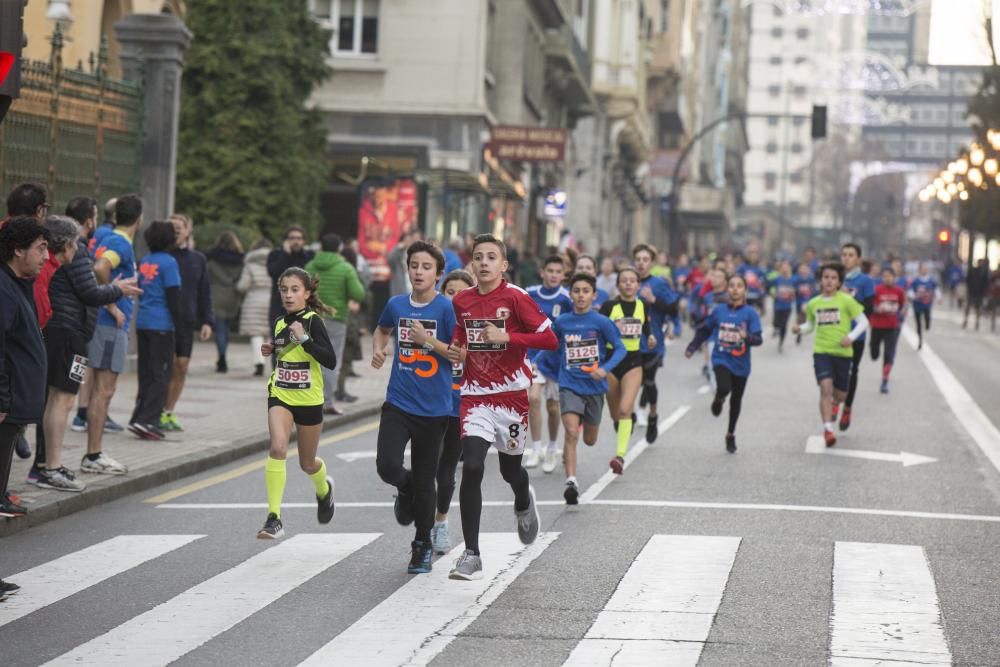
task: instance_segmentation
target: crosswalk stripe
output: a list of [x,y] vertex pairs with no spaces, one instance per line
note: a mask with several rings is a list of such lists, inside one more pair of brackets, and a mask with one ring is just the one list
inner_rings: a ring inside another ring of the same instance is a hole
[[467,627],[558,537],[558,533],[541,533],[532,545],[526,547],[520,543],[516,534],[484,534],[480,536],[480,549],[483,556],[484,578],[478,581],[448,581],[452,557],[461,553],[465,545],[458,546],[447,556],[438,561],[430,574],[417,576],[302,663],[306,666],[359,664],[368,667],[427,664]]
[[170,600],[53,660],[47,665],[166,665],[198,647],[247,618],[379,537],[380,533],[299,534],[182,593]]
[[0,607],[0,627],[48,605],[52,604],[203,537],[203,535],[124,535],[113,538],[74,552],[17,574],[10,575],[10,579],[17,582],[23,590],[20,594],[9,598]]
[[697,665],[721,601],[741,540],[737,537],[654,535],[639,554],[588,632],[571,654],[565,665]]
[[952,658],[944,635],[935,584],[923,549],[919,546],[844,542],[836,542],[834,553],[833,586],[833,608],[831,622],[831,665],[865,664],[895,664],[910,663],[951,665]]

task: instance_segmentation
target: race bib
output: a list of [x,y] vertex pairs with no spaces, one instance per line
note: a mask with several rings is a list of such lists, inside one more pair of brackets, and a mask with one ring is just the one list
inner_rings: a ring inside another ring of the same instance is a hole
[[294,361],[279,361],[277,366],[275,384],[278,388],[294,390],[306,390],[311,388],[311,377],[310,362],[306,361],[292,362]]
[[641,334],[643,322],[636,318],[622,318],[616,322],[622,338],[627,339],[638,339]]
[[459,362],[452,362],[452,370],[451,377],[454,379],[459,379],[462,377],[464,370],[464,365]]
[[816,321],[818,326],[837,325],[841,323],[841,314],[839,308],[822,308],[816,310]]
[[422,350],[423,346],[415,342],[412,337],[412,326],[414,322],[419,322],[423,327],[430,338],[436,338],[436,330],[437,322],[433,320],[419,320],[408,318],[400,318],[397,328],[397,347],[401,355],[406,354],[412,354],[414,350]]
[[465,320],[466,335],[469,351],[486,351],[493,352],[506,350],[508,346],[504,343],[488,343],[483,340],[483,333],[485,328],[488,324],[492,324],[502,331],[506,330],[506,321],[501,319],[476,319],[474,320]]
[[782,285],[777,288],[776,295],[779,300],[788,301],[793,300],[795,293],[794,288],[791,286]]
[[89,364],[88,358],[80,355],[74,355],[70,367],[68,376],[71,380],[80,384],[84,383],[85,372]]
[[878,311],[883,314],[893,314],[897,313],[899,309],[899,305],[897,301],[893,300],[887,300],[880,302],[878,307]]
[[579,341],[566,341],[566,362],[568,367],[580,369],[585,366],[592,366],[599,362],[598,342],[596,338],[592,338]]
[[718,332],[718,342],[720,346],[726,349],[741,347],[744,342],[743,331],[741,327],[735,324],[729,322],[725,322],[720,325]]

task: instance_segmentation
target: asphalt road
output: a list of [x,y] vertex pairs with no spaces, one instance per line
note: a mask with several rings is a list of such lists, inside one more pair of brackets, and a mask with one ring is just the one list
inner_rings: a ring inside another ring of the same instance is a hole
[[[454,554],[439,558],[431,575],[406,575],[410,532],[392,520],[392,490],[379,481],[374,469],[375,423],[350,426],[352,434],[320,449],[336,479],[338,510],[330,526],[317,526],[310,482],[290,463],[285,503],[286,539],[274,545],[253,539],[264,518],[263,457],[257,457],[31,529],[0,541],[0,575],[25,587],[11,602],[0,603],[0,653],[4,665],[67,664],[298,664],[313,656],[313,664],[555,665],[584,664],[816,665],[829,664],[1000,664],[1000,473],[970,434],[968,413],[959,416],[912,345],[901,342],[890,395],[878,394],[879,366],[865,359],[853,424],[834,448],[857,456],[806,452],[808,438],[820,434],[809,342],[780,354],[768,339],[755,354],[734,456],[724,451],[724,418],[712,418],[698,360],[685,361],[675,344],[660,375],[661,416],[673,424],[610,485],[605,476],[615,437],[607,422],[596,447],[581,452],[579,479],[588,502],[571,509],[562,504],[563,475],[530,471],[541,504],[543,535],[533,547],[517,546],[510,494],[490,457],[485,489],[483,556],[488,578],[476,584],[446,580]],[[942,316],[928,338],[930,348],[993,424],[1000,424],[1000,337],[968,334]],[[450,528],[456,548],[462,538],[456,496]],[[934,460],[904,466],[899,452]]]

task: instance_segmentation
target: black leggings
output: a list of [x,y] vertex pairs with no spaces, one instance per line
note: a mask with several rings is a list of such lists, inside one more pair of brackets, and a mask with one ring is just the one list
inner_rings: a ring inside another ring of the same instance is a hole
[[24,433],[24,425],[5,422],[0,422],[0,499],[6,492],[12,464],[12,460],[16,442]]
[[787,327],[791,312],[790,310],[779,310],[775,309],[773,319],[773,324],[775,329],[779,335],[779,342],[783,344],[787,333]]
[[871,355],[873,360],[878,360],[880,349],[884,343],[883,360],[883,366],[887,365],[891,366],[894,362],[895,353],[898,339],[899,329],[893,328],[888,329],[884,328],[875,328],[870,331],[871,340],[870,345]]
[[[377,442],[376,470],[383,481],[394,486],[403,494],[413,494],[413,514],[416,531],[415,540],[429,542],[434,519],[435,497],[435,481],[441,444],[448,422],[448,417],[423,417],[410,414],[387,402],[383,404]],[[403,461],[407,442],[411,443],[411,461],[412,471],[405,468]]]
[[649,406],[651,413],[655,414],[658,397],[658,389],[656,383],[656,375],[658,370],[662,364],[663,358],[661,355],[650,353],[642,353],[642,388],[639,403],[640,407],[644,407]]
[[729,405],[729,420],[727,433],[731,434],[735,433],[736,424],[740,415],[743,397],[748,381],[748,376],[736,376],[727,367],[719,365],[713,368],[715,374],[717,386],[715,400],[721,403],[731,394]]
[[439,462],[437,469],[437,513],[442,514],[447,514],[451,504],[455,488],[455,482],[457,466],[462,454],[462,448],[460,435],[461,431],[461,423],[459,418],[454,416],[449,418]]
[[852,406],[856,391],[858,382],[858,374],[861,360],[863,359],[865,347],[865,343],[864,339],[860,339],[853,342],[853,357],[847,395],[844,402],[847,407]]
[[[482,507],[482,485],[487,454],[492,444],[480,437],[472,436],[462,439],[463,459],[463,475],[460,490],[460,504],[462,528],[466,549],[479,554],[479,536]],[[523,511],[530,506],[529,481],[528,472],[521,466],[523,454],[511,455],[502,452],[498,455],[500,471],[503,478],[511,487],[515,495],[515,511]]]
[[922,339],[923,332],[925,329],[929,331],[931,327],[931,313],[930,309],[920,309],[914,308],[913,310],[917,329],[918,337]]

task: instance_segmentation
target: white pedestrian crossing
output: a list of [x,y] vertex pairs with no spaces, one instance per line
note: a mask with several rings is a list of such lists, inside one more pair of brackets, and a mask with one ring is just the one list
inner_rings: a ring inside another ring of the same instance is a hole
[[26,615],[78,593],[103,581],[204,537],[203,535],[122,535],[74,552],[25,571],[6,577],[22,586],[22,593],[8,598],[0,607],[0,627]]
[[190,589],[170,600],[53,660],[48,665],[166,665],[234,626],[379,537],[378,533],[342,533],[338,534],[305,534],[297,535]]
[[952,659],[944,634],[935,583],[923,549],[919,546],[846,542],[836,542],[834,553],[833,586],[833,604],[830,647],[832,665],[891,664],[951,665]]
[[427,664],[470,624],[558,537],[558,533],[541,533],[532,545],[525,547],[514,533],[480,535],[480,546],[484,569],[483,579],[478,581],[448,581],[451,562],[465,548],[462,544],[436,563],[430,574],[416,577],[303,662],[303,666],[341,665],[364,665],[372,667]]
[[721,601],[741,540],[737,537],[654,535],[638,555],[592,626],[570,656],[566,665],[583,666],[620,664],[625,665],[697,665]]

